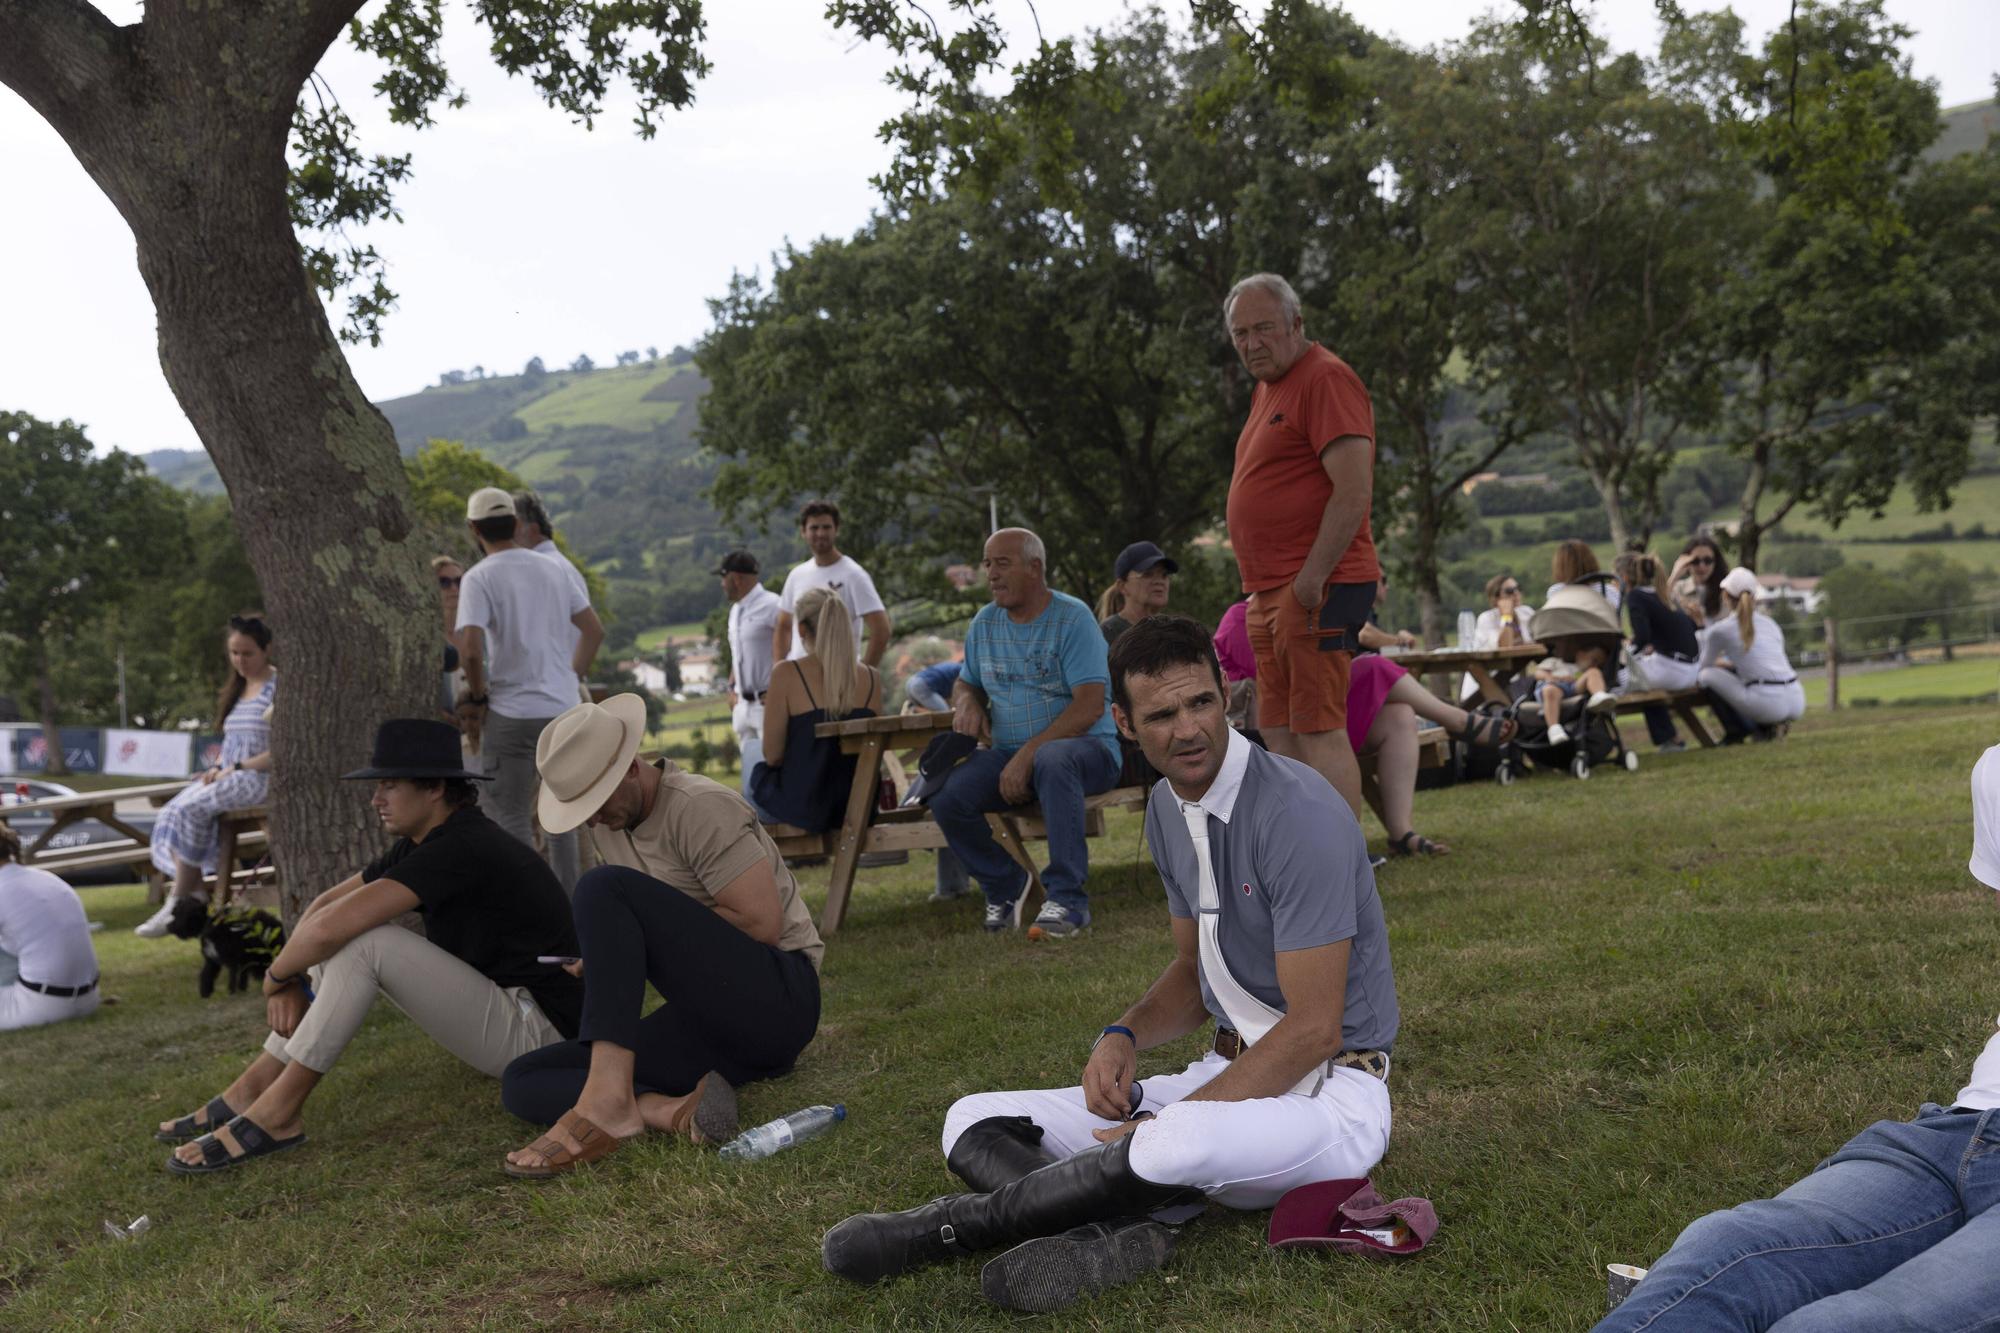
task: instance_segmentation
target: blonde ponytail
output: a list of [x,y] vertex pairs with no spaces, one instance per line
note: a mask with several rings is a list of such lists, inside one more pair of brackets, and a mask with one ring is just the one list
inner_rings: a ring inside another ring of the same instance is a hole
[[1754,643],[1754,633],[1755,594],[1744,592],[1736,595],[1735,612],[1743,648],[1746,652]]
[[852,615],[840,594],[832,589],[812,588],[797,600],[797,617],[800,624],[812,637],[811,655],[821,668],[824,712],[829,720],[844,720],[853,709],[847,700],[855,687],[858,671],[856,643]]
[[1096,617],[1101,621],[1121,613],[1124,605],[1124,596],[1122,590],[1122,580],[1114,580],[1102,593],[1096,604]]

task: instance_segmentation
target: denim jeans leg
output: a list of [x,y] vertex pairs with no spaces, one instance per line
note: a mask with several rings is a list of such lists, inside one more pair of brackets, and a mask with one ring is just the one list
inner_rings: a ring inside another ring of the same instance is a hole
[[1079,923],[1088,921],[1088,897],[1084,887],[1089,872],[1084,797],[1109,790],[1117,781],[1120,765],[1100,739],[1086,736],[1047,742],[1036,752],[1034,762],[1034,790],[1047,830],[1049,861],[1042,878],[1049,899],[1065,907]]
[[978,750],[952,770],[943,788],[929,801],[933,818],[945,835],[950,849],[980,885],[990,903],[1012,903],[1026,884],[1026,873],[997,843],[986,820],[985,813],[1008,808],[999,791],[999,778],[1014,751]]
[[1912,1123],[1881,1122],[1862,1132],[1814,1172],[1775,1197],[1707,1215],[1690,1225],[1622,1306],[1597,1325],[1596,1333],[1723,1333],[1728,1330],[1766,1330],[1789,1314],[1832,1296],[1867,1286],[1949,1237],[1963,1220],[1958,1193],[1952,1183],[1980,1116],[1952,1115],[1927,1106]]

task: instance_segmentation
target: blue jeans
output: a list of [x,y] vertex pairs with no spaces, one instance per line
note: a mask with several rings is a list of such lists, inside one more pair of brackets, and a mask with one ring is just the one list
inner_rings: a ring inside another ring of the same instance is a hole
[[1596,1333],[1757,1330],[1781,1333],[1961,1333],[2000,1325],[2000,1137],[2000,1110],[1954,1112],[1926,1103],[1909,1123],[1881,1121],[1861,1133],[1809,1175],[1777,1196],[1707,1215],[1691,1224],[1624,1303],[1597,1326]]
[[[1049,863],[1041,878],[1049,898],[1069,910],[1080,923],[1088,921],[1088,898],[1083,888],[1088,868],[1083,798],[1111,789],[1117,780],[1120,764],[1103,741],[1094,737],[1075,737],[1045,743],[1034,753],[1032,785],[1034,799],[1040,804],[1047,829]],[[933,817],[945,835],[950,848],[980,885],[990,903],[1012,903],[1026,887],[1026,872],[998,845],[984,815],[1012,808],[999,792],[999,776],[1016,751],[992,749],[976,751],[952,771],[944,787],[929,801]]]

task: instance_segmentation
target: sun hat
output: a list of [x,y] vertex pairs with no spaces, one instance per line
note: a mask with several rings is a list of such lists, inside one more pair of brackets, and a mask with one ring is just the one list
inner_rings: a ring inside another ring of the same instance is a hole
[[536,811],[544,831],[561,835],[583,824],[600,809],[627,772],[641,744],[646,727],[646,706],[642,696],[630,692],[609,697],[603,704],[581,703],[552,720],[537,739],[536,766],[542,781]]
[[464,767],[459,730],[446,722],[427,719],[389,719],[379,725],[369,766],[343,774],[343,780],[411,778],[490,780],[489,774],[470,771]]
[[517,511],[512,496],[504,490],[496,487],[484,487],[477,490],[468,498],[466,516],[468,522],[504,516],[514,517]]
[[1140,541],[1127,546],[1117,558],[1114,568],[1115,577],[1121,580],[1134,571],[1144,572],[1162,566],[1169,575],[1179,574],[1179,566],[1154,543],[1149,541]]
[[1736,566],[1724,577],[1720,585],[1722,589],[1734,595],[1755,594],[1760,587],[1756,574],[1746,567]]

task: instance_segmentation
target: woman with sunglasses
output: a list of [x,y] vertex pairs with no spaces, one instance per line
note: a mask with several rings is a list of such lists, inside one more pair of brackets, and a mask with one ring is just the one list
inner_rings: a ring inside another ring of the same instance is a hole
[[267,796],[272,758],[268,742],[277,673],[269,652],[273,637],[260,612],[248,611],[230,619],[225,636],[231,671],[218,696],[217,728],[224,734],[220,758],[161,809],[150,842],[152,864],[171,881],[171,891],[160,910],[134,930],[142,939],[166,936],[177,902],[183,898],[205,899],[204,875],[229,873],[233,868],[217,865],[218,822],[225,811],[262,804]]
[[[1521,587],[1514,576],[1502,573],[1489,579],[1484,590],[1490,606],[1477,617],[1471,647],[1478,651],[1487,651],[1533,641],[1532,626],[1534,608],[1523,603]],[[1461,691],[1461,700],[1470,699],[1479,693],[1479,687],[1468,673]]]
[[1669,575],[1669,583],[1686,611],[1704,626],[1719,617],[1722,611],[1721,585],[1728,568],[1717,541],[1706,535],[1697,535],[1687,543]]

